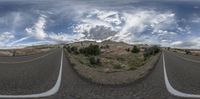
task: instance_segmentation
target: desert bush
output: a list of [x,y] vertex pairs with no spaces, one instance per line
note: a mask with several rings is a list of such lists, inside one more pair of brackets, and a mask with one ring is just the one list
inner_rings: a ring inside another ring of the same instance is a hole
[[89,46],[84,49],[85,50],[85,54],[88,55],[99,55],[100,53],[100,49],[98,45],[94,45],[90,44]]
[[121,69],[123,67],[119,64],[114,64],[113,67],[115,69]]
[[75,46],[69,47],[71,46],[66,46],[68,47],[65,47],[69,53],[79,54],[78,48]]
[[191,54],[191,51],[189,50],[185,50],[186,55],[187,54]]
[[16,56],[16,50],[13,50],[13,56]]
[[109,49],[111,47],[108,45],[106,45],[105,48]]
[[78,52],[82,54],[89,55],[99,55],[100,53],[100,47],[98,45],[94,45],[90,44],[89,46],[84,48],[83,46],[83,48],[79,48],[79,51]]
[[82,54],[85,54],[86,53],[85,48],[79,48],[79,52]]
[[75,54],[79,54],[78,47],[74,46],[71,47],[71,52],[73,52]]
[[99,58],[95,56],[90,56],[92,57],[89,57],[90,64],[95,65],[99,65],[100,63],[100,58]]
[[128,48],[124,49],[128,52],[130,51],[130,48]]
[[71,48],[72,47],[68,46],[66,48],[69,53],[71,53]]
[[143,55],[145,61],[150,55],[149,53],[145,52],[144,51]]
[[132,53],[136,53],[140,52],[140,50],[137,46],[133,46],[132,50],[131,51]]
[[158,53],[159,51],[160,53],[160,48],[157,46],[153,46],[149,48],[147,48],[145,49],[143,54],[144,58],[144,60],[145,60],[152,55],[154,55]]
[[160,48],[159,47],[155,45],[155,46],[152,47],[153,51],[153,54],[158,54],[156,53],[160,52]]
[[178,52],[175,50],[173,50],[173,52]]
[[75,51],[74,54],[80,54],[79,51]]
[[72,52],[74,52],[78,51],[78,48],[76,46],[72,46],[71,49]]

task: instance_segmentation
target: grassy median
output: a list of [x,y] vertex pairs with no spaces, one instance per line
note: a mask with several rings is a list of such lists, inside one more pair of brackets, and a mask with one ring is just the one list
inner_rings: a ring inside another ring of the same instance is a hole
[[95,43],[97,42],[82,42],[69,44],[65,46],[69,56],[75,61],[73,61],[75,65],[78,63],[89,67],[94,68],[99,71],[107,72],[120,71],[134,70],[141,66],[145,64],[151,56],[152,55],[153,55],[157,52],[152,52],[148,50],[144,50],[151,47],[149,46],[144,46],[147,48],[143,48],[143,49],[139,46],[128,45],[128,44],[116,42],[108,41],[110,42]]

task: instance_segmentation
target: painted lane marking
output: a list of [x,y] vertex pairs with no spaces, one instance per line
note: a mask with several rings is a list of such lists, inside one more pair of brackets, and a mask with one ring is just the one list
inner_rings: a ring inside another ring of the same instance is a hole
[[63,60],[63,48],[62,50],[61,57],[60,68],[58,78],[54,86],[49,90],[48,91],[36,94],[22,95],[0,95],[0,98],[36,98],[47,97],[53,95],[57,93],[60,87],[61,83],[62,74]]
[[0,62],[0,64],[10,64],[23,63],[31,62],[45,57],[50,55],[54,53],[55,52],[52,52],[48,53],[44,55],[28,60],[24,61],[16,61],[4,62]]
[[166,70],[165,63],[164,52],[162,53],[163,59],[163,63],[164,77],[166,87],[169,93],[175,96],[187,98],[200,98],[200,95],[194,94],[190,94],[181,92],[173,88],[170,83],[168,79]]

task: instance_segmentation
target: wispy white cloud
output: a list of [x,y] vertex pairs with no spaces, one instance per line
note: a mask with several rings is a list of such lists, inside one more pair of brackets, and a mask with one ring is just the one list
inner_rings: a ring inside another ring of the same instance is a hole
[[7,45],[11,40],[15,38],[15,37],[12,33],[8,32],[3,32],[5,33],[1,33],[0,36],[0,48],[7,47]]
[[[30,9],[26,9],[26,7],[17,5],[12,8],[20,8],[17,10],[10,9],[4,13],[0,13],[3,16],[0,16],[0,26],[3,39],[3,35],[8,35],[3,33],[8,30],[9,33],[15,37],[4,40],[0,43],[2,46],[6,44],[10,46],[21,44],[25,45],[43,42],[52,43],[69,42],[87,40],[94,40],[98,41],[105,40],[109,39],[117,41],[123,41],[129,43],[141,43],[156,44],[160,44],[164,46],[186,46],[195,47],[199,46],[198,44],[193,42],[199,42],[199,40],[188,39],[190,37],[180,37],[185,35],[195,35],[199,30],[189,25],[194,24],[196,25],[200,23],[199,15],[189,16],[191,20],[187,20],[187,16],[185,17],[180,16],[179,9],[167,9],[171,7],[169,5],[163,8],[164,3],[159,2],[145,5],[145,2],[140,2],[140,0],[117,1],[113,0],[109,1],[104,0],[102,1],[94,1],[88,0],[84,1],[78,0],[71,0],[59,2],[51,0],[52,1],[42,1],[38,0],[34,1],[30,1],[20,0],[24,5],[31,4]],[[191,7],[196,11],[199,7],[192,5]],[[188,13],[186,14],[192,15],[194,12]]]
[[8,32],[3,32],[5,33],[1,33],[0,36],[0,41],[3,42],[7,42],[15,37],[12,33]]
[[80,38],[84,37],[84,35],[82,34],[70,34],[62,33],[54,34],[56,33],[52,33],[48,35],[48,39],[49,38],[55,41],[62,42],[72,42],[80,40]]
[[41,15],[38,20],[34,25],[33,27],[29,28],[27,28],[25,29],[28,34],[37,38],[37,39],[41,39],[40,40],[45,38],[46,36],[47,38],[47,33],[45,33],[44,28],[45,30],[46,20],[45,18],[48,16],[42,15]]
[[54,41],[50,41],[47,40],[43,41],[39,41],[31,42],[27,42],[19,43],[10,47],[7,48],[22,48],[28,46],[40,45],[47,44],[56,44],[58,43]]
[[59,43],[60,42],[72,42],[79,39],[84,36],[83,34],[79,33],[68,34],[66,33],[58,33],[50,32],[50,33],[46,31],[45,32],[47,21],[47,16],[43,15],[41,15],[36,23],[31,28],[27,28],[25,29],[27,33],[30,36],[26,37],[25,37],[19,40],[14,42],[15,43],[17,43],[23,40],[27,39],[31,37],[34,37],[39,40],[43,40],[41,41],[40,42],[50,41]]
[[200,48],[200,42],[199,44],[200,40],[200,37],[190,37],[192,38],[187,38],[189,39],[182,41],[184,40],[175,41],[170,44],[172,46],[170,47],[183,48],[191,48],[196,49]]
[[11,43],[8,44],[8,46],[14,46],[14,45],[19,43],[30,38],[29,35],[28,37],[24,37],[11,42]]
[[[110,33],[113,33],[112,31],[115,31],[115,35],[110,35],[104,36],[105,38],[103,39],[107,39],[107,38],[118,41],[123,41],[129,43],[139,43],[137,42],[144,43],[154,43],[159,42],[163,39],[168,39],[163,37],[166,37],[164,36],[170,37],[174,37],[177,33],[173,31],[170,31],[170,29],[173,30],[173,29],[178,27],[176,20],[175,14],[169,11],[165,12],[158,12],[153,10],[137,9],[139,10],[129,11],[124,11],[122,12],[110,10],[99,10],[95,9],[95,10],[88,11],[88,10],[84,13],[82,14],[86,14],[86,17],[82,17],[79,23],[74,28],[74,32],[83,33],[83,34],[92,35],[94,34],[94,31],[91,32],[92,29],[98,29],[95,27],[102,26],[106,28],[110,28]],[[145,30],[146,31],[150,29],[150,32],[144,34]],[[138,37],[142,35],[144,37]],[[102,30],[102,32],[106,32],[104,31]],[[108,34],[110,34],[109,33],[105,33]],[[101,35],[96,35],[99,36]],[[90,37],[92,36],[87,36]]]

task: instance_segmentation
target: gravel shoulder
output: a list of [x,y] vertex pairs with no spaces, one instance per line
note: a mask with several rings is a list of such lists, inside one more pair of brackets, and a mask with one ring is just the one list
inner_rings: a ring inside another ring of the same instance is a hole
[[76,60],[67,53],[67,51],[65,51],[66,55],[68,58],[70,63],[73,68],[81,77],[94,83],[105,85],[119,85],[128,84],[136,81],[143,78],[149,74],[152,69],[153,69],[157,62],[160,56],[160,53],[156,54],[156,55],[151,57],[144,65],[140,67],[135,70],[131,70],[118,72],[101,72],[95,69],[88,66],[82,64]]

